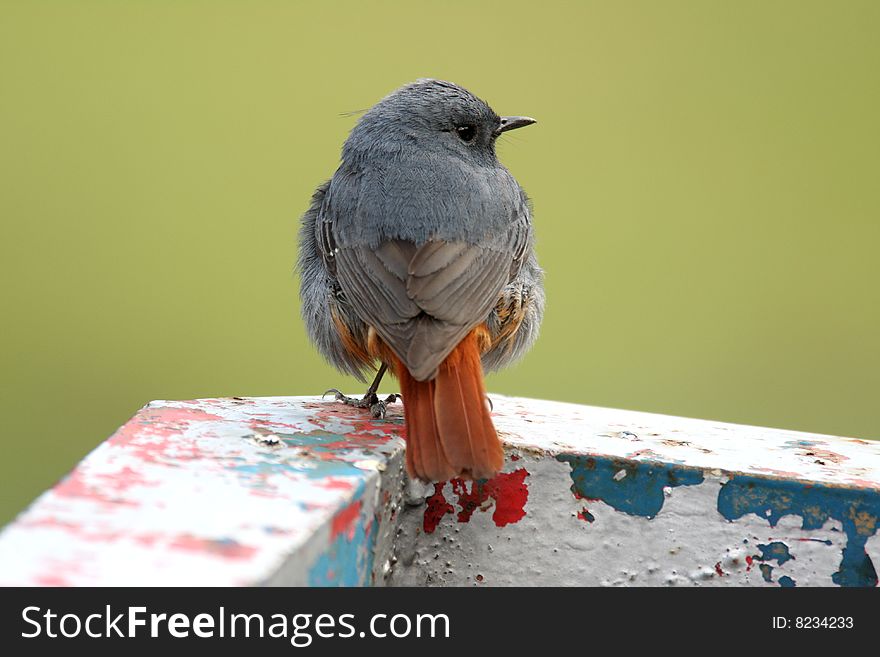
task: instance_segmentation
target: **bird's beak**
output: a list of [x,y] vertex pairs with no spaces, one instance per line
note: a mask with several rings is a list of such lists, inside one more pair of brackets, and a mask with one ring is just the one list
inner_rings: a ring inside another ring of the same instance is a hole
[[499,127],[495,131],[496,136],[504,132],[515,129],[531,125],[537,122],[535,119],[524,116],[507,116],[501,118]]

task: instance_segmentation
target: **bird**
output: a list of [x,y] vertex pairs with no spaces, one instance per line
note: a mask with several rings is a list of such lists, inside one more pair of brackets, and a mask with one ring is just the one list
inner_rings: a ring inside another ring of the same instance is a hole
[[[366,384],[368,371],[378,370],[363,399],[348,397],[331,387],[337,401],[368,410],[374,418],[384,418],[388,404],[402,400],[406,433],[406,470],[410,477],[431,483],[457,478],[479,480],[495,477],[504,466],[504,452],[492,420],[483,375],[517,361],[535,343],[544,311],[543,272],[536,259],[531,200],[496,155],[496,142],[502,134],[537,123],[527,116],[498,116],[487,103],[457,84],[437,79],[420,79],[394,90],[361,115],[342,147],[341,162],[330,180],[318,186],[300,223],[298,264],[301,312],[310,340],[332,365]],[[398,380],[401,392],[380,400],[376,391],[389,368]]]

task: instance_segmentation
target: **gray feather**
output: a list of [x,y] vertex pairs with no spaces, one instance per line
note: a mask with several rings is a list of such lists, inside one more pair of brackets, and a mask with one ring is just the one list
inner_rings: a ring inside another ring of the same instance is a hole
[[[534,256],[530,208],[524,192],[497,159],[494,145],[500,119],[484,102],[458,86],[435,80],[423,80],[395,91],[361,117],[344,146],[341,165],[329,183],[319,188],[303,221],[299,267],[304,316],[310,336],[325,356],[342,371],[362,376],[363,365],[353,361],[336,335],[332,319],[334,312],[356,336],[366,339],[368,327],[373,327],[419,381],[433,377],[440,363],[472,328],[486,321],[491,335],[503,335],[505,325],[498,307],[516,307],[520,330],[502,346],[483,356],[487,368],[500,367],[521,355],[534,342],[543,312],[542,276]],[[462,124],[474,126],[477,136],[468,144],[455,131]]]

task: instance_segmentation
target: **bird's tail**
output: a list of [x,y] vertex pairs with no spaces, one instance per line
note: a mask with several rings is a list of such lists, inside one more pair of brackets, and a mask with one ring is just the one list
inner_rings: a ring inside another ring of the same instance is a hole
[[504,458],[502,447],[490,417],[486,398],[480,352],[479,330],[476,329],[465,337],[442,363],[435,378],[427,381],[416,381],[401,360],[394,358],[395,372],[400,384],[404,404],[407,433],[406,465],[409,475],[427,481],[442,481],[459,476],[476,479],[493,477],[502,468]]

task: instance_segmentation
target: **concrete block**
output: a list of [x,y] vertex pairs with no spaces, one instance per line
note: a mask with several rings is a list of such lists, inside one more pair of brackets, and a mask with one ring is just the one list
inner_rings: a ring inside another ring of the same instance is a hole
[[371,421],[364,412],[330,401],[301,397],[208,399],[151,402],[0,533],[0,584],[9,585],[560,585],[625,586],[639,585],[876,586],[880,541],[876,536],[880,504],[880,444],[868,441],[495,395],[493,417],[508,452],[504,471],[489,481],[408,482],[403,471],[404,430],[400,405],[393,405],[385,421]]

